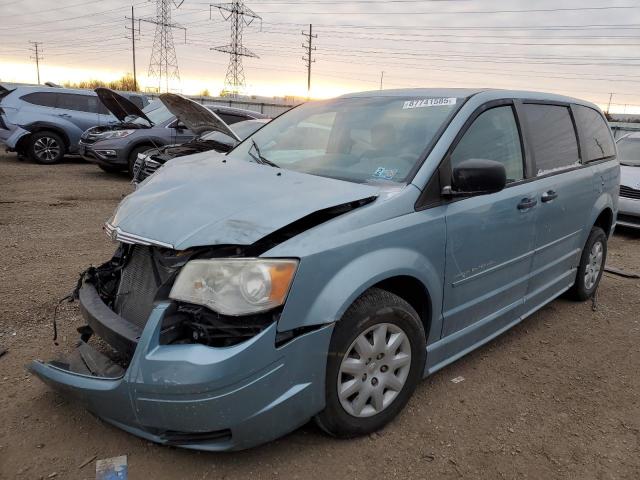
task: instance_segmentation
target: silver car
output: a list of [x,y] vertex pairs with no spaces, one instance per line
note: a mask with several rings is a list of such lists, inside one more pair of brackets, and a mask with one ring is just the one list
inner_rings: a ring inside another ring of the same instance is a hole
[[618,156],[621,166],[621,172],[619,202],[619,211],[617,221],[617,225],[640,229],[640,132],[626,135],[617,140]]

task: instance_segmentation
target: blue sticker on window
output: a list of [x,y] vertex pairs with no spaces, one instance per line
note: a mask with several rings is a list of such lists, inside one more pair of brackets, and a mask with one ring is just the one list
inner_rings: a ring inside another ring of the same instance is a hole
[[396,175],[398,171],[397,169],[390,169],[382,167],[378,167],[380,168],[377,168],[373,175],[374,177],[389,180],[393,179]]

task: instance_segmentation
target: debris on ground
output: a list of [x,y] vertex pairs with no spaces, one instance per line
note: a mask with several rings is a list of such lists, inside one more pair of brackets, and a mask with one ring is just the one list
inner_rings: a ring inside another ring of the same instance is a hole
[[464,381],[466,379],[462,376],[459,376],[452,379],[451,380],[452,383],[460,383]]
[[96,463],[96,480],[127,480],[128,476],[127,455],[123,455],[121,456],[98,460]]
[[8,351],[4,348],[0,347],[0,357],[4,356],[7,352]]
[[639,274],[635,272],[627,271],[614,267],[609,266],[605,267],[604,271],[615,275],[621,276],[625,278],[640,279],[640,274]]
[[78,466],[78,469],[82,469],[83,468],[95,460],[96,460],[97,456],[98,455],[93,455],[93,456],[88,458],[84,461]]

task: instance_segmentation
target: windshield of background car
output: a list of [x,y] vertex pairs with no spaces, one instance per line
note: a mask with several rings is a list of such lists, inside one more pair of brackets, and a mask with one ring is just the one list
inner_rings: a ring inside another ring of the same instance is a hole
[[[158,125],[163,123],[173,118],[174,116],[166,107],[163,103],[158,100],[155,100],[149,104],[142,110],[145,114],[151,121],[154,125]],[[133,123],[139,124],[147,126],[148,122],[143,118],[137,117],[132,120],[132,124]]]
[[416,165],[426,148],[462,104],[462,98],[386,96],[388,97],[342,98],[326,101],[310,102],[293,109],[270,122],[231,152],[230,157],[254,162],[258,156],[253,141],[258,147],[261,155],[281,168],[360,183],[383,180],[397,182],[404,182]]
[[619,162],[626,165],[640,166],[640,138],[624,138],[617,142],[618,158]]

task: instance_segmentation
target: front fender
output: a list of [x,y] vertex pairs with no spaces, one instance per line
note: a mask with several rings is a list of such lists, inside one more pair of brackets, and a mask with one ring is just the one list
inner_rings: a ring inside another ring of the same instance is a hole
[[364,240],[319,252],[307,257],[302,257],[291,291],[278,325],[280,331],[329,323],[339,320],[351,304],[367,289],[384,280],[398,276],[410,276],[421,282],[430,296],[432,317],[427,343],[440,339],[441,324],[442,274],[444,270],[445,228],[443,219],[427,221],[421,212],[403,217],[402,223],[412,224],[413,228],[392,230],[375,241],[378,247],[374,247],[374,241]]

